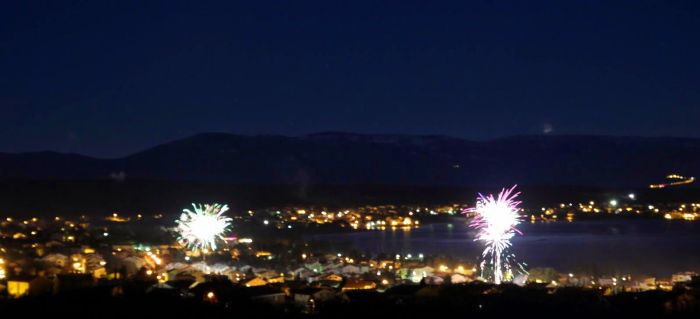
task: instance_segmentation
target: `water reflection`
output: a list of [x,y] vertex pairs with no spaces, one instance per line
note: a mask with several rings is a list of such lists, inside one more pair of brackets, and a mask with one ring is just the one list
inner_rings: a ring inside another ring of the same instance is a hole
[[[700,241],[700,227],[695,223],[660,220],[616,220],[614,221],[585,221],[529,224],[525,223],[520,226],[524,236],[518,236],[513,240],[514,248],[513,253],[517,254],[519,260],[527,262],[531,266],[551,266],[563,271],[626,272],[644,274],[667,274],[677,271],[700,269],[700,251],[696,248]],[[460,222],[447,223],[423,225],[419,228],[398,228],[381,231],[372,231],[311,236],[313,239],[326,241],[339,247],[349,245],[373,253],[384,253],[415,254],[419,253],[452,255],[468,261],[479,259],[482,247],[473,241],[474,232],[466,227],[466,223]]]

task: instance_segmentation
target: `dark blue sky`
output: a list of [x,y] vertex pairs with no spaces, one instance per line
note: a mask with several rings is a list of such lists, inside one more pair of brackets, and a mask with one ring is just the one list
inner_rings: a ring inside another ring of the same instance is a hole
[[456,2],[414,1],[317,1],[250,1],[222,4],[203,4],[198,1],[133,1],[14,1],[0,6],[0,151],[13,152],[45,149],[103,156],[119,156],[160,143],[201,132],[219,131],[243,134],[275,134],[296,135],[328,130],[379,133],[443,134],[472,139],[485,139],[517,134],[593,134],[700,137],[700,1],[462,1]]

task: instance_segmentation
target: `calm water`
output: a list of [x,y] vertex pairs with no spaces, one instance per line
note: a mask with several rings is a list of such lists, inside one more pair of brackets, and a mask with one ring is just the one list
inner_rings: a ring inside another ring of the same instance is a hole
[[[582,221],[550,223],[522,224],[520,228],[524,235],[513,239],[513,251],[519,261],[527,263],[530,267],[541,266],[551,266],[562,272],[572,272],[581,271],[606,273],[617,272],[637,274],[668,275],[674,272],[687,270],[700,271],[700,223],[694,222],[638,219],[633,220]],[[474,233],[463,220],[457,222],[425,225],[418,229],[356,232],[351,233],[315,235],[309,239],[324,241],[339,249],[350,246],[373,253],[430,254],[444,254],[475,261],[479,258],[482,247],[472,240]]]

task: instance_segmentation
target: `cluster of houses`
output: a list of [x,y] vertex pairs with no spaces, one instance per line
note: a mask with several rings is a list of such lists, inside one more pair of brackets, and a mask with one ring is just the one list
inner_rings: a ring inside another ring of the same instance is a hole
[[581,287],[600,290],[605,295],[611,295],[623,292],[641,292],[653,290],[660,290],[671,291],[675,286],[689,283],[699,275],[693,271],[674,273],[669,280],[659,279],[653,276],[637,276],[633,277],[629,274],[616,276],[594,276],[582,274],[576,275],[572,273],[566,274],[554,274],[545,280],[542,276],[537,276],[528,278],[529,282],[545,285],[547,288],[554,289],[564,286],[569,287]]
[[440,284],[446,282],[460,283],[474,280],[472,267],[434,268],[416,260],[370,260],[356,261],[350,258],[330,254],[316,257],[304,257],[304,261],[277,267],[244,264],[240,262],[203,262],[201,258],[177,257],[178,251],[166,246],[137,247],[133,245],[113,245],[110,252],[99,253],[87,246],[74,249],[65,254],[54,252],[34,258],[31,264],[15,259],[10,265],[10,275],[0,281],[0,296],[15,298],[60,293],[71,290],[103,286],[114,286],[113,294],[119,294],[124,290],[120,287],[134,281],[151,283],[144,288],[152,292],[185,294],[211,302],[225,299],[226,291],[241,289],[251,298],[263,302],[276,303],[293,303],[313,308],[319,302],[341,297],[349,291],[381,291],[398,284],[424,282],[430,284]]
[[[180,247],[166,245],[143,247],[125,244],[111,246],[101,254],[91,247],[83,246],[60,253],[54,251],[33,259],[32,264],[3,261],[3,275],[7,278],[0,278],[0,295],[12,298],[61,293],[67,291],[107,286],[111,294],[117,295],[129,290],[134,282],[146,292],[198,298],[205,302],[218,303],[242,296],[263,303],[293,305],[312,311],[319,303],[347,298],[348,294],[360,292],[383,292],[394,287],[411,286],[435,286],[483,281],[474,265],[453,263],[445,264],[427,260],[421,255],[379,259],[362,258],[357,260],[341,254],[302,255],[301,261],[269,263],[270,253],[253,249],[253,254],[263,262],[248,264],[230,259],[224,262],[210,261],[183,255]],[[633,278],[629,276],[601,277],[557,273],[552,270],[514,278],[516,285],[531,282],[545,285],[549,289],[556,289],[561,286],[572,286],[599,289],[606,294],[628,291],[643,291],[655,289],[669,289],[676,284],[689,281],[698,274],[690,272],[674,274],[669,282],[650,277]]]

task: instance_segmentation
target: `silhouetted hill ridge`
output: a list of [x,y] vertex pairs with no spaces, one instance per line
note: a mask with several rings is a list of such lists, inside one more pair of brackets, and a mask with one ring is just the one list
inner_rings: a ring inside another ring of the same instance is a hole
[[12,154],[0,153],[0,178],[37,179],[137,179],[214,182],[241,184],[347,185],[367,184],[446,186],[497,186],[517,183],[524,185],[567,185],[609,187],[639,187],[662,180],[667,174],[674,173],[694,176],[700,169],[700,139],[564,135],[514,136],[485,141],[474,141],[438,135],[362,134],[338,132],[324,132],[293,137],[276,135],[245,136],[222,133],[204,133],[167,143],[118,159],[99,159],[81,155],[44,152]]

